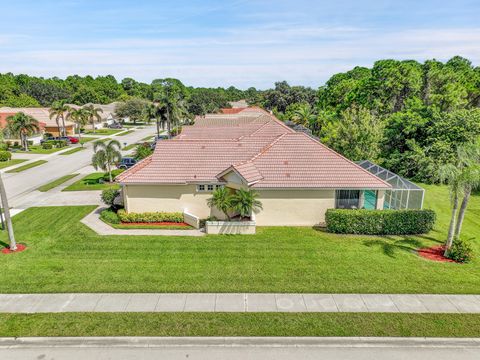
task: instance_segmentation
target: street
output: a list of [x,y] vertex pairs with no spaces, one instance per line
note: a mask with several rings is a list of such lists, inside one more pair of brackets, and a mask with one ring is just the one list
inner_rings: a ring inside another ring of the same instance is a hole
[[[14,207],[21,206],[32,192],[40,186],[66,175],[74,173],[90,164],[93,153],[93,140],[84,145],[86,149],[72,154],[63,156],[56,153],[45,155],[28,156],[35,160],[43,159],[48,161],[47,163],[24,171],[19,173],[4,173],[3,176],[9,200],[9,206]],[[155,125],[150,125],[144,127],[124,136],[107,136],[118,140],[123,145],[125,143],[129,144],[137,142],[149,135],[155,135]],[[14,158],[22,156],[15,153]]]
[[443,360],[455,358],[457,360],[475,360],[480,358],[480,341],[471,339],[373,338],[144,338],[47,338],[8,340],[0,342],[0,358],[4,360],[51,359],[87,360],[124,359],[192,359],[196,360],[205,359],[243,359],[282,360],[286,359],[363,360]]

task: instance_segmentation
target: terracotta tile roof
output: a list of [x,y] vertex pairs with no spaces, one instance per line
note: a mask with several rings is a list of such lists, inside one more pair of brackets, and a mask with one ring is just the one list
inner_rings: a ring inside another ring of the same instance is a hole
[[[140,163],[120,175],[116,180],[128,184],[158,183],[171,184],[179,184],[205,182],[216,182],[229,171],[236,171],[252,188],[345,188],[352,189],[361,188],[382,189],[391,188],[387,183],[305,134],[295,132],[273,116],[264,114],[251,121],[245,121],[233,114],[229,120],[230,126],[204,125],[185,126],[181,135],[173,140],[158,141],[154,154],[148,160]],[[226,120],[217,116],[222,121]]]
[[[31,116],[38,121],[45,124],[45,126],[50,127],[56,127],[57,125],[55,119],[50,119],[49,114],[49,108],[20,108],[0,107],[0,113],[17,113],[22,112],[26,114]],[[74,125],[72,121],[65,120],[65,125],[68,126]]]

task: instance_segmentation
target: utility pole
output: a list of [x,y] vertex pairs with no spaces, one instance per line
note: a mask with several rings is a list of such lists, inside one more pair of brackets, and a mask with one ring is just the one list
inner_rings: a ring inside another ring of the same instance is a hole
[[4,184],[3,181],[2,174],[0,171],[0,197],[5,217],[6,226],[7,228],[10,246],[10,251],[16,251],[17,249],[17,245],[15,240],[13,228],[10,215],[7,196]]

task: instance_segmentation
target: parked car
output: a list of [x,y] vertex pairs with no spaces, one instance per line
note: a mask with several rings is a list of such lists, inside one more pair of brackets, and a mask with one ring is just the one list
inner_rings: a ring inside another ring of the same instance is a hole
[[73,144],[77,144],[79,141],[80,140],[76,137],[71,136],[67,136],[67,137],[70,141]]
[[123,157],[120,162],[120,163],[117,164],[117,168],[122,169],[127,169],[131,167],[136,164],[137,161],[134,158],[130,157]]
[[115,122],[113,123],[109,125],[108,124],[108,128],[113,129],[121,129],[123,128],[122,124],[118,123],[119,122]]

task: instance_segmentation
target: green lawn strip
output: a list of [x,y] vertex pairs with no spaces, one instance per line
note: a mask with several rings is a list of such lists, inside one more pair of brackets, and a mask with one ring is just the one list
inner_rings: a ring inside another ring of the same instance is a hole
[[46,313],[42,314],[0,314],[0,337],[63,336],[233,336],[303,336],[344,337],[351,336],[376,337],[477,337],[480,332],[480,314],[398,314],[376,313],[170,313]]
[[92,130],[88,130],[84,132],[84,134],[89,135],[113,135],[123,131],[125,130],[119,129],[98,129],[94,131]]
[[123,151],[127,151],[132,149],[136,147],[139,144],[135,143],[131,143],[133,144],[130,144],[122,148]]
[[85,149],[84,147],[76,147],[74,148],[73,148],[65,152],[60,153],[59,155],[68,155],[78,152],[82,150],[86,150]]
[[[0,293],[86,292],[237,292],[322,293],[437,293],[480,294],[480,246],[478,238],[480,223],[480,198],[478,194],[472,196],[463,226],[464,238],[471,239],[477,257],[467,264],[441,263],[425,260],[416,254],[415,249],[443,243],[446,236],[450,210],[448,188],[444,186],[426,186],[425,207],[436,209],[439,220],[435,230],[425,236],[350,236],[331,234],[306,227],[257,227],[257,235],[209,235],[202,237],[174,236],[100,236],[79,221],[96,207],[81,206],[30,208],[20,213],[13,218],[17,238],[28,245],[27,251],[1,259],[4,270]],[[6,233],[1,232],[0,241],[7,242]],[[95,186],[82,186],[84,190],[95,189]]]
[[86,143],[97,139],[98,138],[94,137],[82,136],[80,140],[81,143]]
[[142,139],[140,140],[142,141],[146,141],[153,140],[154,136],[155,135],[151,135],[146,137]]
[[28,160],[29,159],[11,159],[13,160],[5,161],[1,161],[0,164],[0,169],[2,169],[8,167],[24,162]]
[[97,173],[93,173],[86,176],[62,190],[63,191],[82,191],[99,190],[103,190],[109,188],[119,188],[119,184],[102,183],[98,183],[98,180],[103,178],[104,173],[99,172]]
[[71,174],[61,177],[57,179],[38,188],[39,191],[44,192],[48,191],[62,184],[80,174],[75,173],[77,174]]
[[27,164],[26,164],[22,166],[6,171],[8,173],[16,173],[24,171],[37,166],[47,163],[47,161],[43,160],[38,160],[31,163]]
[[116,136],[124,136],[134,132],[136,130],[128,130],[128,131],[121,133],[120,133]]
[[61,148],[55,148],[47,149],[43,149],[42,146],[36,146],[34,145],[29,147],[29,151],[22,151],[24,150],[17,151],[18,153],[35,154],[49,154],[57,152],[65,149],[65,147]]

